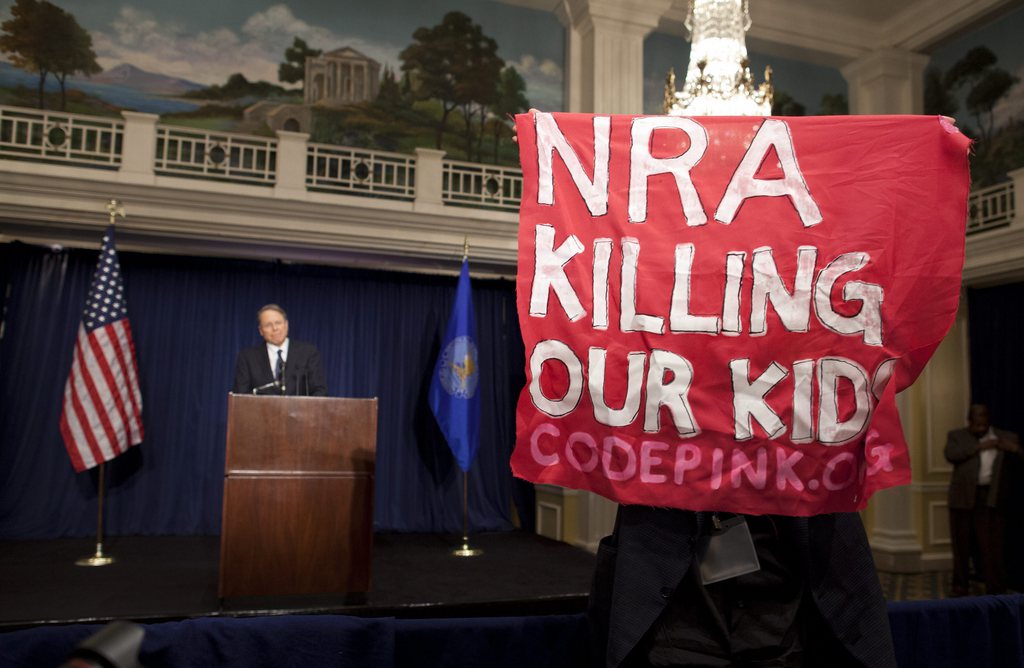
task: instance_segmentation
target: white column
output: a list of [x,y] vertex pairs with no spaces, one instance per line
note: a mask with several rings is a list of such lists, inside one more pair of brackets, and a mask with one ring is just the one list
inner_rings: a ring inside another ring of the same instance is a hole
[[278,139],[276,157],[276,179],[274,189],[275,197],[304,198],[306,194],[307,145],[309,134],[280,130],[276,132]]
[[154,167],[156,152],[156,124],[159,119],[158,115],[138,112],[122,111],[125,122],[122,149],[122,160],[120,168],[121,181],[135,183],[154,183]]
[[443,158],[447,152],[440,150],[417,147],[415,151],[417,156],[416,163],[414,210],[420,212],[429,212],[440,213],[443,206]]
[[577,113],[583,112],[582,97],[582,84],[583,80],[582,67],[583,58],[582,53],[582,41],[579,29],[573,21],[572,4],[563,1],[557,5],[554,11],[556,16],[565,28],[565,60],[563,66],[563,111]]
[[904,50],[888,48],[875,51],[842,67],[841,72],[849,85],[849,109],[852,114],[923,114],[923,73],[929,59],[925,55]]
[[643,112],[643,44],[645,36],[656,28],[662,16],[672,6],[672,0],[647,0],[643,2],[624,0],[569,0],[557,8],[556,14],[566,27],[565,100],[566,110],[576,112],[638,114]]

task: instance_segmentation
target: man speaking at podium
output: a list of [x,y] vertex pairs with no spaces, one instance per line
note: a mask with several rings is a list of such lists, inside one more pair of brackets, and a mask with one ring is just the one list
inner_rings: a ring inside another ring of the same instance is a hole
[[232,392],[242,394],[259,394],[327,396],[327,385],[318,350],[314,345],[289,339],[287,314],[281,307],[275,304],[267,304],[257,311],[258,329],[266,344],[243,349],[237,357],[234,383]]

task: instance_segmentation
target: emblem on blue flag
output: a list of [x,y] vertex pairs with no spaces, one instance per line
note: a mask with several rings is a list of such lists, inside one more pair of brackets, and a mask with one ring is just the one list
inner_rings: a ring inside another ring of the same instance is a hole
[[478,449],[480,412],[478,352],[476,342],[476,331],[469,277],[468,261],[464,260],[457,287],[455,300],[435,366],[428,397],[429,404],[437,422],[458,464],[463,471],[468,471]]
[[439,379],[443,388],[449,395],[464,399],[472,398],[476,393],[479,376],[477,365],[477,348],[472,338],[468,336],[456,336],[445,348],[441,356],[441,362],[438,366]]

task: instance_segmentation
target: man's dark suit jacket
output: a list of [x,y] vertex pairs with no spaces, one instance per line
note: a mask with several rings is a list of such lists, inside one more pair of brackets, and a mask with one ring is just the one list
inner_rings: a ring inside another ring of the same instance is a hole
[[[311,344],[290,339],[285,373],[285,394],[292,395],[326,396],[328,391],[326,379],[317,348]],[[271,367],[265,342],[256,346],[243,349],[238,355],[232,392],[246,394],[252,393],[253,389],[274,382],[274,373]]]
[[[949,509],[974,509],[980,462],[979,438],[965,428],[949,432],[943,455],[954,467],[949,489],[948,505]],[[1003,469],[1005,465],[1006,451],[997,448],[993,466],[992,482],[989,489],[987,503],[988,507],[1000,508],[1005,505],[1007,490],[1003,482]],[[995,435],[1003,440],[1018,443],[1018,437],[1015,433],[993,428]]]
[[[660,615],[690,567],[705,517],[704,513],[623,504],[619,509],[614,533],[601,541],[588,611],[594,649],[593,666],[618,667]],[[858,663],[872,668],[896,666],[895,656],[884,599],[861,520],[857,513],[840,513],[792,519],[791,533],[795,536],[807,588],[822,617],[835,636]]]

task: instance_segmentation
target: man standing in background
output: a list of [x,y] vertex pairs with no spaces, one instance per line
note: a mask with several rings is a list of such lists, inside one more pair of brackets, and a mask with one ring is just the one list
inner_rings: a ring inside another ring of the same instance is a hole
[[314,345],[289,339],[287,316],[283,308],[275,304],[267,304],[257,311],[258,329],[266,344],[243,349],[237,358],[235,376],[232,392],[243,394],[271,394],[327,396],[327,385],[318,350]]
[[1017,434],[992,427],[989,421],[988,408],[982,404],[973,404],[968,411],[968,427],[949,432],[943,456],[955,467],[950,482],[948,502],[954,562],[952,596],[963,596],[969,594],[969,573],[972,541],[976,544],[980,564],[976,564],[976,570],[983,573],[987,594],[1005,593],[1004,537],[1005,533],[1005,506],[1007,486],[1004,482],[1006,456],[1021,457],[1021,451]]

